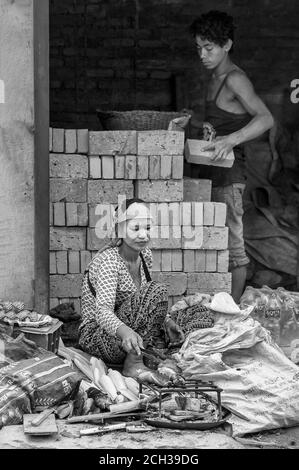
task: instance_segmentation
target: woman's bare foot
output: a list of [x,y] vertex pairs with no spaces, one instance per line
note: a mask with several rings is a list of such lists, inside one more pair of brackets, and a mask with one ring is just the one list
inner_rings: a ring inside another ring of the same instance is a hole
[[143,361],[142,356],[138,356],[137,354],[132,353],[128,353],[124,362],[124,366],[122,372],[123,375],[127,377],[131,377],[136,378],[142,372],[149,371],[150,369],[149,368],[145,366]]

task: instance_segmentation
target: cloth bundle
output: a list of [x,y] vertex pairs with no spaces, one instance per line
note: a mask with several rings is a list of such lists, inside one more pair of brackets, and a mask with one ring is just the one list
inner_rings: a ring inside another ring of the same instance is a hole
[[23,420],[23,414],[33,412],[37,406],[47,407],[56,405],[76,394],[81,380],[79,374],[65,363],[62,359],[50,352],[38,347],[32,342],[28,340],[22,335],[15,339],[7,335],[4,328],[0,328],[0,428],[6,425],[21,424]]

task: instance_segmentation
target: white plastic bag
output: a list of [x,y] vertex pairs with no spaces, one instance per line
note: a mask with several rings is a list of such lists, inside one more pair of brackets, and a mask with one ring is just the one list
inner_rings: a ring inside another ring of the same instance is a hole
[[[207,330],[199,330],[189,335],[181,349],[175,356],[186,379],[212,381],[223,389],[222,396],[222,403],[232,409],[238,411],[247,417],[249,421],[244,420],[233,415],[229,420],[233,426],[233,432],[235,436],[265,430],[296,425],[299,421],[299,368],[285,356],[279,347],[272,342],[270,335],[258,322],[243,314],[238,322],[235,315],[230,320],[225,313],[225,319],[220,314],[214,328]],[[206,367],[205,361],[214,368]],[[221,352],[221,358],[215,354]]]

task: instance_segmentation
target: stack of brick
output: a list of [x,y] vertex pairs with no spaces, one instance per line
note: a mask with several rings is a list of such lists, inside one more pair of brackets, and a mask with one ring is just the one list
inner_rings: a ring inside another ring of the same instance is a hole
[[106,243],[111,223],[112,211],[122,198],[140,197],[148,203],[155,220],[151,244],[154,259],[153,278],[168,284],[171,304],[182,295],[197,292],[213,293],[219,291],[230,291],[230,276],[228,272],[227,230],[225,226],[226,208],[224,204],[210,202],[211,194],[211,181],[183,179],[183,160],[184,134],[180,132],[162,131],[101,131],[50,129],[50,287],[51,307],[66,301],[73,301],[77,311],[80,311],[80,302],[82,275],[92,256]]

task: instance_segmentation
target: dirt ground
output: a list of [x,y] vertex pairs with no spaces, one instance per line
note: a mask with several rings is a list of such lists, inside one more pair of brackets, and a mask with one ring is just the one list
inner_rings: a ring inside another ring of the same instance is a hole
[[[34,437],[24,434],[22,425],[7,426],[0,431],[0,449],[252,449],[267,448],[274,449],[278,448],[299,449],[299,427],[271,431],[257,434],[250,437],[250,446],[247,440],[242,443],[220,431],[189,431],[158,429],[153,431],[140,433],[128,433],[124,431],[116,431],[105,435],[79,436],[79,430],[94,426],[86,424],[68,424],[64,421],[57,421],[58,427],[58,433],[52,436]],[[252,446],[252,441],[257,444]]]

